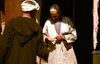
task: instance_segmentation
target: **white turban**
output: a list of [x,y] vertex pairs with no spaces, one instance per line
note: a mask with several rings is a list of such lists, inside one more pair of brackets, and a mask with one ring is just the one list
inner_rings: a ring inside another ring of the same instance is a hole
[[[25,1],[23,1],[21,5],[22,9],[22,11],[26,12],[24,11],[26,11],[39,10],[39,8],[40,8],[38,3],[36,1],[32,0],[29,0]],[[30,3],[27,3],[27,1],[31,1],[32,1],[31,5]]]

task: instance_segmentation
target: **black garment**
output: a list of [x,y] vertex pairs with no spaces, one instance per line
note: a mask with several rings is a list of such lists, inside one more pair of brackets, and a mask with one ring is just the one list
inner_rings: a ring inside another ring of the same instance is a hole
[[12,19],[9,21],[8,22],[5,27],[5,29],[0,41],[0,64],[36,64],[36,55],[37,55],[43,58],[43,59],[47,59],[46,58],[48,55],[48,51],[45,47],[44,43],[43,42],[43,36],[42,29],[33,19],[24,17],[19,17]]

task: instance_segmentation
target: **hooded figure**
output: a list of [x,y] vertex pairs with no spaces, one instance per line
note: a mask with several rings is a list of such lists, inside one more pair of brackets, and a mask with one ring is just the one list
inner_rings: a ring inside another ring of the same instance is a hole
[[31,17],[35,15],[37,9],[38,11],[39,7],[38,2],[37,4],[34,0],[32,1],[33,0],[29,1],[30,0],[22,2],[21,6],[22,6],[23,15],[12,19],[8,21],[8,23],[6,24],[4,32],[2,36],[1,35],[0,44],[0,64],[36,64],[36,55],[40,56],[41,57],[42,57],[45,61],[48,55],[48,51],[45,47],[44,43],[43,42],[43,36],[42,29],[39,24],[37,24],[35,20],[31,18]]

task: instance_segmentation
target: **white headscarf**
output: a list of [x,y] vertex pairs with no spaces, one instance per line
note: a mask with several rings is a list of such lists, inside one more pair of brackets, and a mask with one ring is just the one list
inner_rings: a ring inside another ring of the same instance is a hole
[[[38,3],[34,0],[27,0],[27,1],[23,1],[21,5],[22,9],[22,11],[26,12],[24,11],[26,11],[39,10],[39,8],[40,8]],[[30,4],[26,2],[28,1],[32,1],[33,3]]]

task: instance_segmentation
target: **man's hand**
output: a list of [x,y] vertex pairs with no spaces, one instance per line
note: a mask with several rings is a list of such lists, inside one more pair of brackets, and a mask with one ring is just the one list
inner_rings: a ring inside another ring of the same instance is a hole
[[54,38],[55,39],[60,40],[60,42],[63,38],[64,40],[64,35],[59,35]]
[[47,36],[48,37],[44,38],[52,42],[53,41],[55,41],[55,39],[53,39]]

